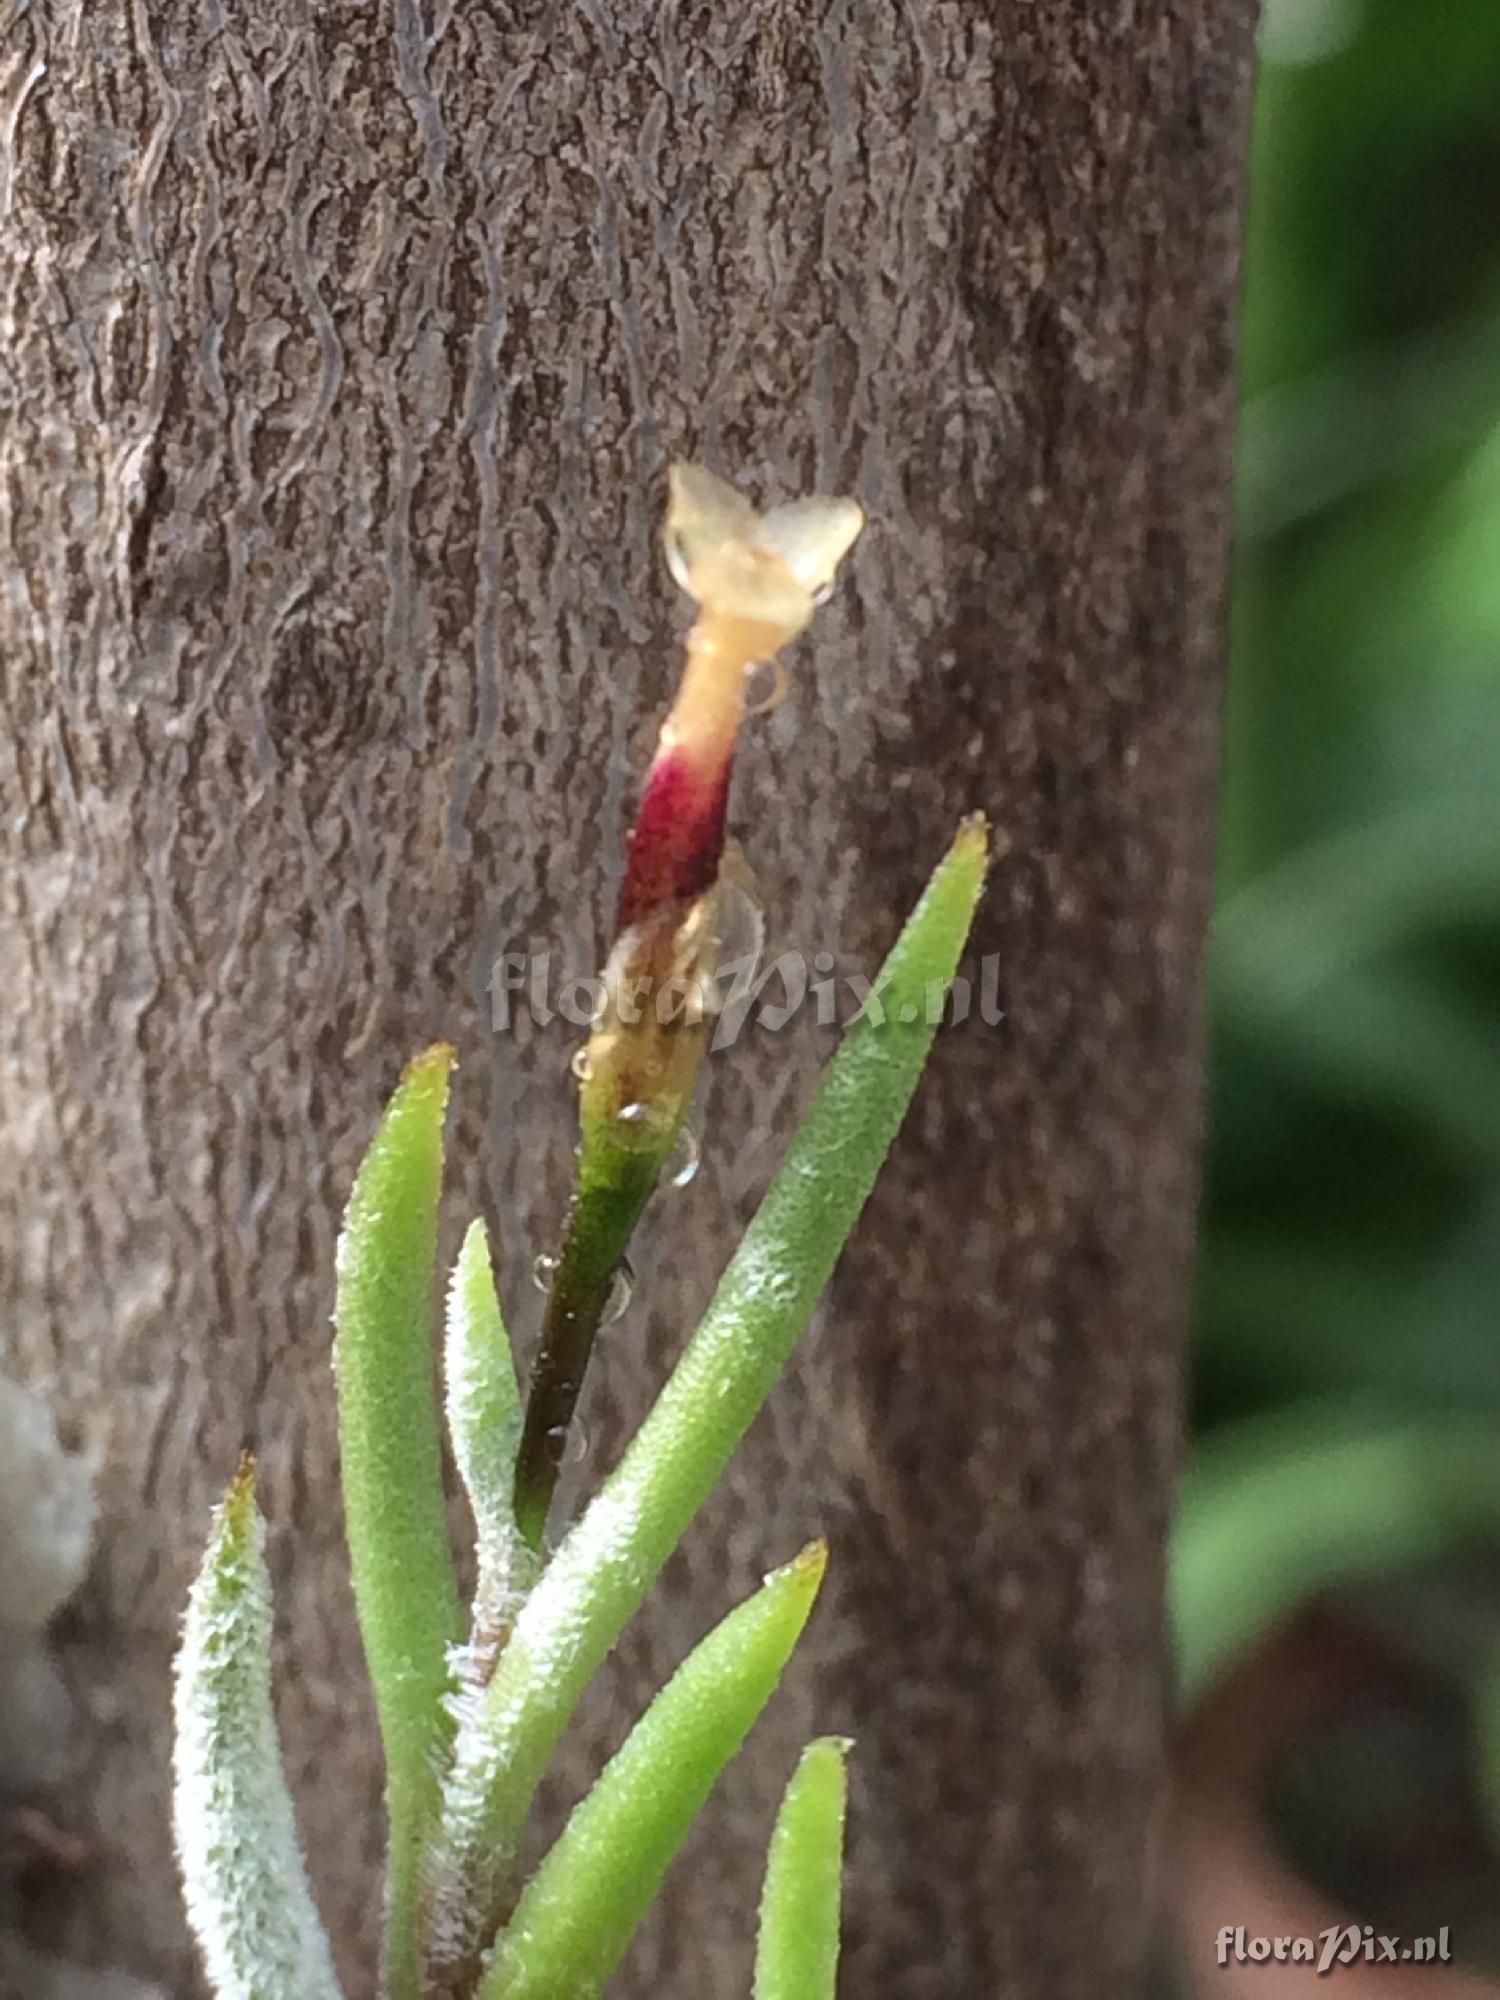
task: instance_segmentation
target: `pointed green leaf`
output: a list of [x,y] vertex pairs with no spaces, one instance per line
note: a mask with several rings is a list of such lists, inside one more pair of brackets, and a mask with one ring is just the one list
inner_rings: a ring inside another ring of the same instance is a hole
[[826,1738],[811,1743],[804,1752],[785,1795],[772,1838],[761,1905],[754,1983],[754,2000],[834,2000],[839,1949],[848,1739]]
[[467,1492],[476,1525],[477,1581],[470,1642],[479,1650],[491,1651],[507,1630],[540,1565],[518,1532],[513,1506],[515,1461],[521,1426],[521,1407],[512,1351],[499,1306],[485,1226],[477,1219],[467,1232],[453,1273],[448,1302],[445,1350],[446,1410],[454,1457]]
[[215,1515],[210,1541],[190,1598],[175,1679],[174,1828],[188,1914],[217,2000],[338,2000],[339,1991],[327,1939],[314,1905],[296,1835],[292,1803],[284,1780],[272,1706],[270,1661],[271,1605],[263,1554],[264,1528],[254,1500],[253,1466],[247,1457]]
[[724,1275],[714,1300],[639,1432],[589,1508],[564,1540],[522,1610],[479,1713],[461,1730],[445,1795],[436,1871],[439,1886],[432,1966],[439,1975],[474,1962],[494,1932],[534,1788],[586,1685],[634,1612],[759,1410],[811,1314],[911,1100],[935,1031],[930,1000],[952,978],[969,929],[986,866],[986,828],[978,819],[964,824],[888,958],[871,996],[830,1065],[785,1161]]
[[734,1611],[697,1647],[659,1694],[573,1814],[561,1836],[528,1883],[480,1987],[480,2000],[593,2000],[623,1954],[719,1774],[737,1752],[772,1694],[810,1614],[826,1564],[826,1547],[815,1542]]
[[385,1979],[391,2000],[416,2000],[420,1990],[417,1909],[421,1855],[438,1807],[441,1768],[453,1730],[443,1702],[449,1686],[448,1648],[462,1641],[464,1627],[444,1509],[435,1381],[434,1316],[437,1215],[442,1173],[442,1132],[454,1052],[440,1043],[409,1064],[359,1170],[338,1247],[335,1361],[343,1496],[354,1592],[385,1752],[389,1829]]

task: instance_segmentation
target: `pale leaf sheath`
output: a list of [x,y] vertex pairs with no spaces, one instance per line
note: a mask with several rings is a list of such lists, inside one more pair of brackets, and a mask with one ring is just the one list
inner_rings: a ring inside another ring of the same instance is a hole
[[263,1558],[264,1528],[254,1501],[253,1470],[247,1458],[216,1514],[208,1549],[189,1599],[175,1685],[174,1829],[189,1922],[198,1941],[216,2000],[340,2000],[328,1943],[308,1885],[280,1759],[271,1698],[269,1585]]
[[538,1558],[519,1532],[513,1507],[516,1453],[521,1431],[521,1407],[512,1351],[499,1306],[485,1225],[477,1219],[467,1232],[454,1269],[448,1297],[445,1336],[446,1415],[455,1462],[468,1495],[476,1529],[477,1576],[467,1664],[471,1675],[487,1679],[488,1669],[541,1565]]

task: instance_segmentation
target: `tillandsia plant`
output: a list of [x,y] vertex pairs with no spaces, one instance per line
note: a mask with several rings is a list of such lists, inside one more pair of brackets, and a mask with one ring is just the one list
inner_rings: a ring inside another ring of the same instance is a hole
[[[445,1524],[433,1318],[444,1121],[455,1056],[437,1043],[406,1070],[359,1169],[339,1245],[334,1345],[344,1506],[356,1602],[385,1754],[388,1842],[381,1992],[385,2000],[586,2000],[602,1991],[716,1779],[767,1704],[810,1613],[827,1561],[822,1543],[805,1548],[706,1636],[647,1709],[528,1878],[518,1863],[536,1789],[583,1693],[728,1462],[804,1329],[915,1090],[983,882],[988,834],[977,817],[960,828],[823,1078],[803,1125],[651,1412],[593,1498],[551,1548],[546,1537],[557,1474],[590,1350],[633,1229],[679,1138],[718,998],[708,966],[723,892],[725,810],[750,671],[803,631],[863,524],[853,501],[815,498],[761,512],[701,468],[675,467],[666,539],[672,571],[698,604],[683,680],[647,779],[632,839],[600,1012],[575,1066],[581,1079],[578,1172],[526,1396],[522,1398],[481,1221],[466,1233],[446,1298],[443,1402],[452,1454],[475,1516],[477,1582],[465,1613]],[[190,1915],[218,2000],[320,2000],[339,1991],[307,1882],[274,1736],[269,1667],[270,1606],[252,1464],[244,1462],[220,1508],[191,1601],[177,1668],[176,1834]],[[830,1737],[810,1745],[792,1779],[771,1841],[756,1953],[755,2000],[832,2000],[837,1957],[847,1742]]]

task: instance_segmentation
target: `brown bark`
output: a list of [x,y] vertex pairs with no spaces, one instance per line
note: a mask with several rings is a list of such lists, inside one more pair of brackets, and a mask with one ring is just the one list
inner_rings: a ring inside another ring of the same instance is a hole
[[[988,807],[1002,842],[975,952],[999,955],[1006,1023],[950,1033],[809,1346],[624,1649],[567,1769],[575,1785],[625,1713],[729,1600],[812,1530],[832,1534],[833,1580],[804,1656],[618,1982],[621,1993],[742,1993],[771,1800],[812,1727],[857,1735],[847,1986],[900,1999],[1124,1993],[1137,1955],[1159,1751],[1161,1545],[1176,1444],[1200,1063],[1198,1010],[1225,549],[1232,312],[1251,0],[684,6],[33,0],[8,26],[0,182],[5,579],[0,606],[4,1354],[101,1458],[104,1539],[69,1651],[91,1701],[89,1810],[106,1850],[85,1888],[49,1915],[77,1946],[195,1990],[166,1838],[168,1656],[210,1503],[251,1437],[274,1527],[286,1744],[315,1877],[354,1994],[367,1992],[380,1855],[379,1783],[340,1541],[327,1354],[334,1227],[359,1148],[403,1058],[439,1033],[462,1049],[451,1212],[500,1218],[513,1324],[534,1328],[527,1265],[557,1234],[573,1136],[564,1068],[575,1030],[493,1036],[482,987],[493,952],[600,927],[627,797],[649,754],[681,622],[654,543],[668,456],[702,455],[771,492],[854,491],[873,515],[848,590],[800,650],[791,699],[746,747],[731,814],[769,896],[771,941],[868,974],[961,810]],[[701,1176],[650,1222],[639,1296],[588,1392],[595,1463],[608,1463],[699,1307],[829,1045],[807,1016],[713,1061]]]

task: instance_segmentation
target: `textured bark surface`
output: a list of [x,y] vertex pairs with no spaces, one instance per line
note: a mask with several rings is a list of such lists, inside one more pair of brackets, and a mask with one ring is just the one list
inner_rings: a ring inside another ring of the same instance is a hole
[[[832,1535],[832,1580],[800,1664],[633,1953],[620,1993],[741,1994],[771,1801],[811,1728],[856,1734],[847,1990],[900,1999],[1123,1994],[1137,1956],[1157,1762],[1162,1534],[1176,1445],[1199,1078],[1198,1010],[1225,549],[1231,331],[1251,0],[693,6],[38,0],[10,11],[0,109],[0,372],[4,579],[0,608],[4,1355],[100,1460],[104,1541],[67,1649],[88,1705],[96,1866],[36,1918],[81,1951],[198,1991],[174,1889],[166,1820],[168,1657],[210,1506],[247,1437],[261,1453],[283,1640],[282,1722],[316,1882],[354,1995],[368,1993],[381,1838],[378,1776],[340,1543],[328,1354],[334,1226],[360,1146],[404,1057],[440,1033],[461,1046],[451,1227],[482,1204],[502,1226],[512,1323],[535,1326],[527,1266],[557,1231],[571,1156],[567,1026],[495,1035],[484,990],[493,953],[575,935],[576,970],[591,960],[684,622],[654,547],[668,457],[698,454],[772,493],[855,491],[873,516],[846,589],[798,652],[792,698],[751,737],[731,813],[769,898],[771,941],[868,974],[961,810],[987,807],[1002,845],[975,952],[999,954],[1005,1024],[951,1031],[803,1356],[615,1663],[558,1796],[726,1601],[814,1530]],[[593,1466],[609,1461],[703,1301],[831,1041],[807,1015],[712,1062],[700,1178],[649,1221],[638,1296],[587,1392]]]

